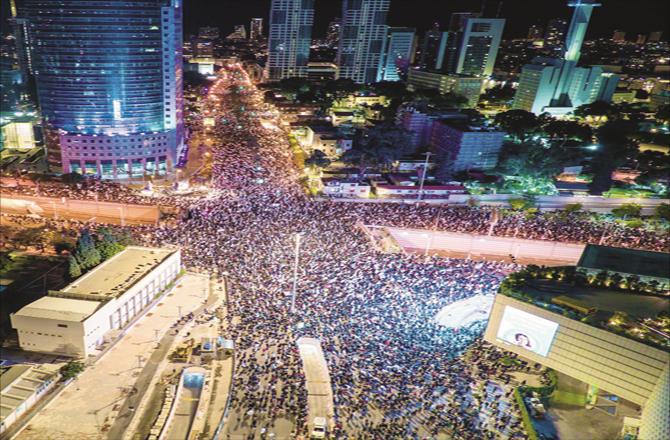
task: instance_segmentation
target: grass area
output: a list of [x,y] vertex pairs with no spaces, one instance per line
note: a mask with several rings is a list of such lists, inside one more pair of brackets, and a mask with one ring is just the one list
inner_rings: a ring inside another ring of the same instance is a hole
[[612,188],[603,194],[604,197],[613,198],[648,198],[656,194],[652,191],[648,190],[642,190],[619,188]]
[[520,410],[521,414],[522,423],[526,432],[527,432],[528,440],[538,440],[538,435],[528,410],[524,402],[520,387],[514,390],[514,396],[517,404]]
[[550,399],[550,403],[553,405],[563,405],[582,406],[582,407],[586,404],[587,398],[586,393],[573,390],[561,389],[560,388],[555,390]]
[[505,366],[509,366],[520,365],[521,362],[517,359],[513,358],[509,356],[506,355],[501,358],[500,362]]

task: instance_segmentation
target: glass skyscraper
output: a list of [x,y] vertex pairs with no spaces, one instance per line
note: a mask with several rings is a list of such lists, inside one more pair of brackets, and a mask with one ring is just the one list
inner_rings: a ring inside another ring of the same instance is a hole
[[272,0],[270,11],[268,38],[268,57],[266,65],[266,75],[269,80],[274,81],[294,77],[306,77],[310,50],[312,29],[314,18],[314,0]]
[[30,43],[41,114],[43,118],[50,166],[57,171],[99,175],[104,178],[140,177],[145,174],[164,174],[176,160],[176,155],[183,143],[182,38],[181,0],[141,0],[137,1],[109,0],[95,1],[73,0],[25,0],[23,14],[30,28]]

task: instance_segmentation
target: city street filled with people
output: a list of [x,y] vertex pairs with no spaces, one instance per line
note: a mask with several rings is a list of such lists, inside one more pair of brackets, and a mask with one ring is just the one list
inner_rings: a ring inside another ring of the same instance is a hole
[[[651,231],[596,221],[588,215],[520,214],[493,215],[494,209],[372,203],[344,203],[311,200],[302,189],[285,134],[263,108],[262,97],[240,67],[230,67],[210,84],[201,105],[202,116],[190,129],[211,136],[211,191],[203,198],[162,195],[157,199],[104,183],[82,185],[73,190],[63,184],[55,189],[36,188],[16,190],[65,197],[86,196],[138,204],[157,203],[181,207],[180,219],[157,226],[126,226],[143,245],[181,246],[185,267],[226,277],[229,293],[227,325],[237,349],[230,413],[226,431],[229,438],[281,438],[286,427],[295,436],[308,436],[307,395],[296,339],[303,336],[320,339],[325,354],[333,387],[335,424],[331,439],[525,438],[518,407],[513,402],[510,373],[513,368],[525,368],[523,361],[515,367],[499,362],[502,352],[481,340],[484,321],[459,330],[438,326],[433,319],[445,305],[480,294],[494,294],[504,276],[520,267],[510,262],[463,260],[413,254],[384,254],[376,252],[359,225],[364,224],[425,228],[487,234],[495,217],[492,234],[524,238],[594,243],[659,250],[667,247],[670,239]],[[53,229],[69,230],[86,227],[83,223],[48,220]],[[295,311],[290,312],[295,279]],[[205,127],[204,118],[214,119],[214,126]],[[293,272],[298,251],[297,277]]]

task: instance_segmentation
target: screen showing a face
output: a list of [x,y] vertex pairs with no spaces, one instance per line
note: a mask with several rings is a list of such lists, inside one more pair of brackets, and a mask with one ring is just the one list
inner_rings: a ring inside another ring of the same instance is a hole
[[509,306],[505,306],[502,319],[497,334],[498,339],[510,344],[518,346],[533,352],[542,356],[547,356],[550,349],[559,324],[532,314]]

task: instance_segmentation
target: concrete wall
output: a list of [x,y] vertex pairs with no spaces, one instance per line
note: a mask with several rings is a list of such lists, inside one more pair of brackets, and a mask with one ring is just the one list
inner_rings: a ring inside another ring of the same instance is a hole
[[447,251],[475,255],[498,256],[506,258],[512,255],[516,258],[531,260],[541,260],[545,262],[556,262],[557,264],[574,265],[578,262],[586,245],[540,240],[529,240],[505,237],[489,236],[420,229],[412,229],[385,227],[386,230],[401,247],[422,250],[427,248],[431,251]]
[[78,200],[44,197],[38,197],[18,195],[0,194],[0,208],[4,213],[15,214],[38,214],[46,217],[59,218],[59,217],[89,219],[95,217],[99,220],[115,219],[117,223],[142,223],[146,224],[157,223],[160,217],[160,212],[158,206],[128,204],[87,200]]
[[83,322],[66,321],[55,319],[40,318],[17,315],[12,313],[11,318],[12,327],[18,331],[19,344],[22,349],[28,351],[52,353],[69,356],[85,356],[86,352],[86,342],[85,338],[86,330]]
[[[641,406],[645,404],[670,361],[668,353],[622,336],[576,321],[541,308],[503,295],[497,294],[494,302],[484,339],[497,346],[515,353],[533,362],[537,362],[584,382],[595,386]],[[497,338],[497,332],[506,306],[510,306],[559,324],[553,343],[546,357],[542,356],[518,346],[505,343]]]

